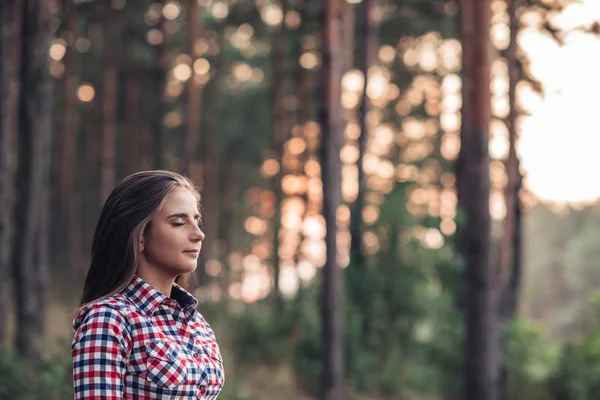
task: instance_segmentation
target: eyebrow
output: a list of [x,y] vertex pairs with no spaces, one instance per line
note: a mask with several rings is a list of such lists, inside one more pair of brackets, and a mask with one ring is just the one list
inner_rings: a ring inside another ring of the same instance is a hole
[[[170,215],[167,217],[168,219],[176,217],[181,218],[187,218],[188,216],[188,214],[184,213],[177,213]],[[200,214],[195,214],[193,218],[195,219],[199,219],[201,218]]]

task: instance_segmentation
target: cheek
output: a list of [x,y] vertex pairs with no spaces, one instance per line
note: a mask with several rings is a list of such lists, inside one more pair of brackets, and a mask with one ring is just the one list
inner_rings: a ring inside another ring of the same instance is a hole
[[177,238],[175,234],[168,232],[153,232],[146,245],[146,252],[152,256],[156,258],[166,258],[171,257],[173,253],[178,251],[179,247],[177,244]]

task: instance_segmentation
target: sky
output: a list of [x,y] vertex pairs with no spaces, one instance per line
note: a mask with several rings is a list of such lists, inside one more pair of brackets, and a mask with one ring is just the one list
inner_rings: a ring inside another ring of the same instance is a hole
[[563,45],[556,43],[552,38],[535,28],[527,28],[521,33],[519,40],[521,47],[530,57],[532,72],[543,84],[545,92],[540,100],[522,98],[532,115],[522,120],[520,150],[527,188],[542,201],[583,204],[600,199],[600,155],[600,48],[600,36],[583,32],[580,28],[589,26],[595,21],[600,21],[600,0],[581,0],[566,7],[563,13],[554,18],[553,23],[567,32]]

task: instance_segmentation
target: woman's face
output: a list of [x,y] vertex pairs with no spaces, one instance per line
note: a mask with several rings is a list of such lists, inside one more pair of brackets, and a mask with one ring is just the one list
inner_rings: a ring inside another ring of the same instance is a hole
[[144,236],[142,248],[142,256],[149,267],[158,269],[161,273],[175,276],[194,271],[197,266],[197,262],[202,242],[205,236],[200,227],[201,220],[197,205],[197,199],[191,191],[182,187],[174,187],[166,197],[162,208],[152,221],[148,230]]

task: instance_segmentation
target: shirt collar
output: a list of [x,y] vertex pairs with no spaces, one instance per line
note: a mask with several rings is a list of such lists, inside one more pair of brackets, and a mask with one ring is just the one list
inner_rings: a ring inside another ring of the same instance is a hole
[[[131,300],[136,306],[140,312],[147,316],[152,316],[160,304],[168,298],[138,276],[134,275],[129,284],[123,291],[123,294]],[[176,301],[187,314],[197,309],[198,302],[195,297],[174,282],[172,287],[171,298]]]

